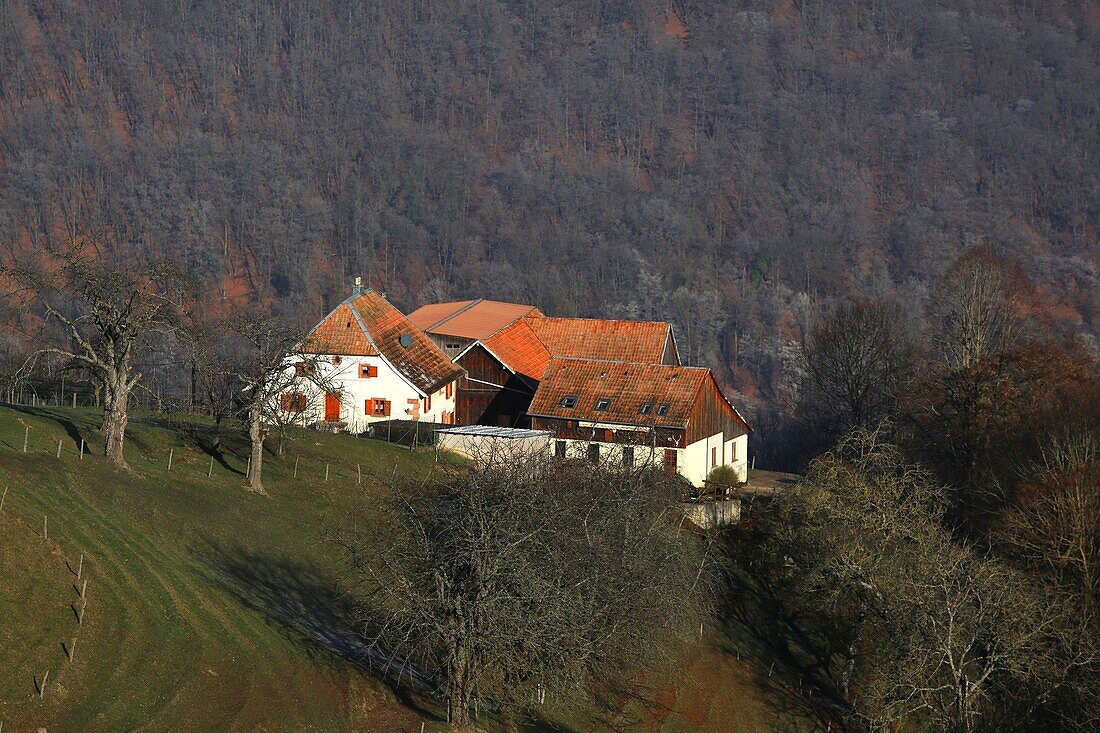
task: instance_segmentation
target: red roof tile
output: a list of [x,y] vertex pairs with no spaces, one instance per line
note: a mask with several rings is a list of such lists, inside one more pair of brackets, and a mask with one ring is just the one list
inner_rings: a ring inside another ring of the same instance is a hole
[[550,353],[533,332],[525,318],[499,331],[481,343],[508,368],[517,373],[536,381],[541,378],[550,360]]
[[368,289],[360,295],[351,297],[335,309],[311,331],[302,349],[313,353],[356,355],[370,355],[379,354],[423,394],[430,395],[462,374],[461,370],[418,328],[377,292]]
[[410,314],[409,319],[412,323],[427,332],[440,335],[474,339],[485,339],[523,317],[530,314],[541,314],[534,306],[479,299],[478,300],[426,305]]
[[670,330],[668,322],[642,322],[618,320],[549,317],[532,315],[523,319],[553,356],[653,363],[661,364]]
[[[585,359],[552,358],[549,362],[527,414],[545,417],[584,420],[617,424],[682,428],[686,426],[700,391],[710,378],[706,368],[661,365],[649,363],[627,363]],[[574,408],[563,407],[562,400],[569,396],[577,398]],[[596,410],[597,400],[610,400],[605,410]],[[644,403],[652,403],[648,413],[641,413]],[[659,414],[661,405],[668,405],[664,415]]]

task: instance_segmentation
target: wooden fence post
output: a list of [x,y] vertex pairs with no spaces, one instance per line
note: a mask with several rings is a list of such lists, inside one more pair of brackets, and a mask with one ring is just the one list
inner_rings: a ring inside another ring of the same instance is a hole
[[167,464],[167,471],[170,472],[172,468],[173,459],[174,455],[174,448],[170,448],[170,451]]
[[81,579],[83,562],[83,553],[80,554],[77,575],[77,580]]
[[326,462],[325,475],[324,481],[327,483],[329,479],[329,464],[327,463]]
[[3,494],[0,498],[0,512],[4,511],[3,510],[4,502],[8,493],[10,487],[5,487]]
[[212,475],[212,471],[214,459],[213,455],[211,455],[210,458],[208,470],[208,477],[209,479]]
[[298,470],[299,456],[296,456],[295,460],[293,476],[296,480],[298,474]]
[[360,485],[362,484],[361,468],[360,464],[357,463],[357,484]]
[[44,515],[43,532],[43,538],[48,541],[48,516]]
[[41,683],[39,686],[39,694],[41,700],[44,696],[45,687],[48,679],[49,673],[48,669],[43,676]]
[[77,393],[74,391],[72,394],[72,409],[76,410],[77,404]]
[[29,433],[30,425],[25,426],[25,432],[22,452],[26,454],[27,450],[29,437]]
[[58,442],[56,453],[56,458],[60,459],[62,448],[62,439],[59,439]]
[[80,445],[80,460],[82,460],[84,453],[85,446],[85,442],[83,438],[81,438]]
[[70,645],[68,651],[68,659],[71,664],[72,661],[75,654],[75,648],[77,637],[73,637]]

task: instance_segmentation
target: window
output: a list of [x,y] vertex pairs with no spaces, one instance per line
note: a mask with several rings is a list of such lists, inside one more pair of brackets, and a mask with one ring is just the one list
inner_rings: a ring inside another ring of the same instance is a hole
[[301,413],[305,411],[306,407],[306,395],[295,392],[288,392],[280,395],[280,404],[282,411],[290,413]]
[[577,405],[578,397],[575,395],[565,395],[560,401],[561,407],[568,408],[573,408]]
[[462,346],[458,343],[447,343],[444,347],[448,350],[453,350],[458,351]]
[[446,384],[445,391],[445,398],[449,399],[453,396],[454,390],[454,382]]
[[657,408],[657,416],[663,416],[667,414],[669,407],[669,403],[661,403]]
[[375,416],[390,416],[390,401],[380,398],[372,398],[365,401],[365,411],[368,415]]
[[737,449],[736,440],[731,442],[731,452],[730,459],[731,463],[735,463],[737,459]]
[[299,361],[294,364],[295,372],[298,375],[306,375],[310,376],[315,374],[315,369],[312,363],[304,361]]
[[610,408],[611,400],[607,398],[598,398],[595,404],[595,410],[600,411],[606,411]]
[[654,405],[654,402],[644,402],[639,409],[639,414],[646,415],[650,414]]
[[342,357],[337,355],[331,356],[331,363],[335,366],[339,366],[342,362]]
[[631,446],[625,446],[622,450],[623,465],[627,468],[634,468],[634,448]]
[[566,457],[566,442],[563,440],[555,440],[555,457],[561,459]]
[[588,444],[587,453],[587,457],[590,462],[595,463],[599,463],[600,453],[600,446],[595,443]]
[[711,467],[713,468],[717,466],[717,447],[712,447],[711,452]]
[[378,366],[364,363],[359,364],[359,377],[364,379],[369,378],[376,378],[378,375]]
[[423,400],[424,404],[424,412],[430,412],[431,408],[431,395],[427,395]]

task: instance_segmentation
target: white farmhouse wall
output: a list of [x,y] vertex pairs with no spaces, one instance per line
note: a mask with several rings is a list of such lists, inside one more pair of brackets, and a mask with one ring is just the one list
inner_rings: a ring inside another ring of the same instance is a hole
[[[410,383],[380,356],[361,356],[339,355],[339,365],[333,365],[331,356],[321,360],[317,367],[323,381],[330,381],[332,390],[340,393],[340,421],[346,423],[348,431],[363,432],[370,423],[391,419],[443,422],[446,415],[453,416],[455,408],[454,388],[448,398],[446,386],[431,396],[431,408],[425,411],[425,401]],[[307,410],[302,416],[302,422],[309,424],[325,420],[325,395],[307,388]],[[391,406],[389,417],[372,415],[366,401],[376,399],[390,400]],[[360,377],[360,364],[376,367],[377,377]],[[296,359],[289,358],[287,370],[293,370]],[[411,410],[410,400],[416,400],[417,406],[415,413]]]
[[[717,465],[731,465],[737,473],[739,481],[747,481],[747,459],[748,438],[746,434],[725,442],[723,433],[716,434],[682,448],[673,449],[677,457],[677,471],[697,487],[702,487],[712,468],[712,455],[717,459]],[[569,439],[554,439],[550,441],[551,456],[556,455],[556,443],[565,443],[566,458],[587,459],[589,445],[599,445],[599,462],[613,465],[624,465],[623,450],[629,447],[633,449],[633,467],[664,466],[666,448],[641,445],[628,446],[623,444]]]

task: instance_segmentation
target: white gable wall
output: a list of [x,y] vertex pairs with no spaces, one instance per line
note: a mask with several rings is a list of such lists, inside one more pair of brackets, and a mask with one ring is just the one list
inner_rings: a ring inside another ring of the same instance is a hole
[[[321,378],[331,381],[332,390],[340,393],[340,421],[345,423],[350,432],[364,432],[370,423],[392,419],[401,420],[417,420],[442,423],[455,413],[455,401],[453,383],[450,397],[446,396],[447,389],[443,388],[430,396],[430,409],[425,409],[426,401],[412,385],[381,356],[338,355],[339,365],[332,364],[333,356],[322,358],[318,366]],[[301,422],[308,424],[325,421],[325,396],[314,390],[304,390],[309,401]],[[366,401],[382,398],[390,402],[390,416],[371,415],[371,407]],[[361,364],[377,367],[377,376],[366,378],[359,377]],[[293,370],[296,358],[288,358],[288,370]],[[416,400],[415,411],[409,400]]]

